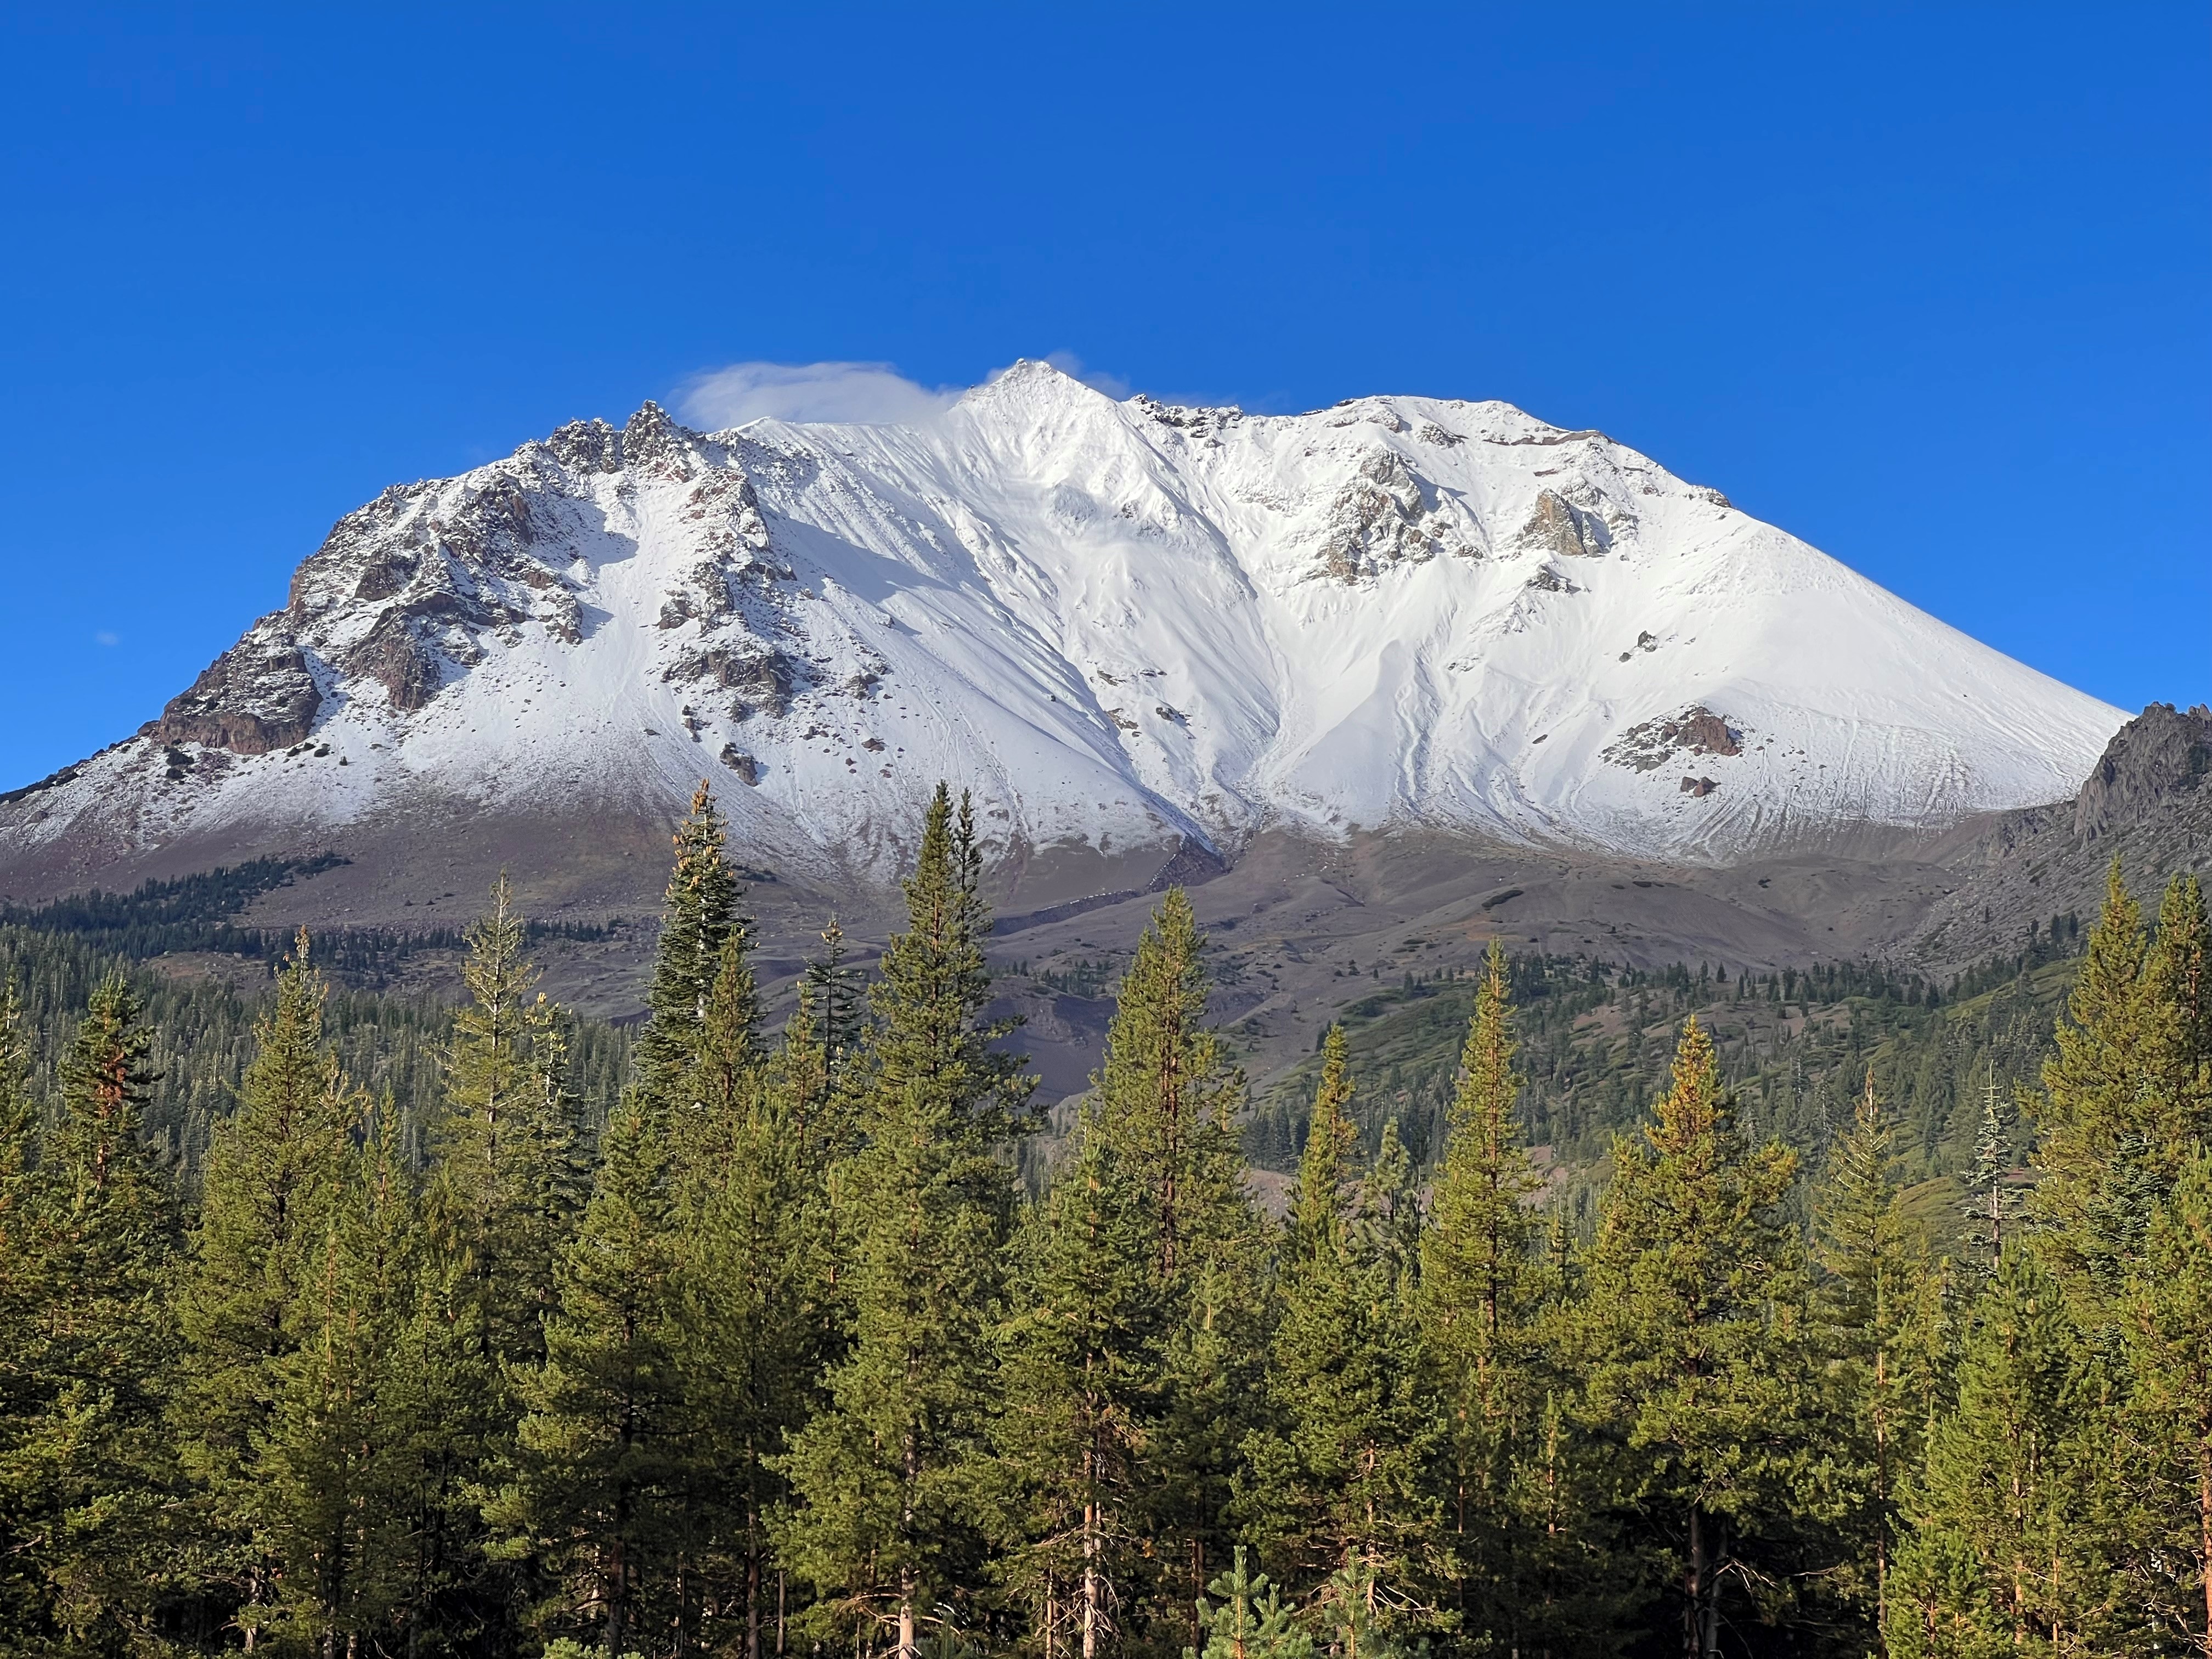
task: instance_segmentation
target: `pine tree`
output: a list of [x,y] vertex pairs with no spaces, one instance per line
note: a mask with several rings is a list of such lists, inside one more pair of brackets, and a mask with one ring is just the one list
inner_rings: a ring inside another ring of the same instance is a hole
[[1612,1441],[1624,1466],[1624,1498],[1642,1511],[1652,1546],[1671,1560],[1686,1655],[1717,1651],[1723,1587],[1733,1576],[1752,1583],[1759,1539],[1808,1497],[1816,1464],[1804,1330],[1802,1249],[1779,1208],[1795,1178],[1796,1156],[1778,1144],[1751,1151],[1731,1124],[1711,1038],[1693,1018],[1684,1024],[1671,1084],[1641,1139],[1614,1142],[1615,1173],[1588,1261],[1581,1358],[1587,1368],[1583,1409],[1592,1427]]
[[522,1407],[514,1389],[545,1358],[545,1326],[558,1304],[560,1255],[574,1230],[585,1183],[574,1100],[566,1085],[560,1012],[542,995],[530,994],[536,973],[523,954],[526,929],[504,875],[494,886],[489,910],[470,927],[462,975],[468,999],[457,1012],[444,1066],[442,1109],[429,1137],[435,1159],[423,1200],[431,1250],[423,1270],[424,1303],[410,1333],[410,1368],[445,1392],[434,1443],[421,1449],[426,1490],[421,1573],[430,1625],[483,1625],[511,1640],[513,1619],[528,1593],[529,1564],[492,1560],[480,1499],[512,1453]]
[[1093,1083],[1098,1110],[1085,1136],[1098,1140],[1117,1171],[1115,1185],[1139,1210],[1160,1323],[1156,1419],[1147,1426],[1139,1485],[1143,1529],[1153,1540],[1158,1565],[1143,1595],[1123,1605],[1128,1638],[1170,1651],[1178,1641],[1202,1639],[1191,1625],[1194,1608],[1232,1537],[1228,1512],[1242,1440],[1253,1426],[1268,1329],[1265,1225],[1248,1195],[1235,1119],[1245,1086],[1205,1018],[1209,987],[1202,934],[1183,890],[1170,888],[1154,913],[1120,985],[1103,1065]]
[[909,927],[891,940],[871,999],[873,1024],[865,1055],[867,1140],[838,1175],[853,1196],[846,1279],[851,1302],[850,1350],[829,1376],[829,1404],[798,1434],[780,1465],[794,1493],[778,1528],[780,1553],[822,1595],[827,1618],[842,1614],[894,1631],[900,1659],[914,1659],[929,1610],[972,1585],[991,1516],[987,1488],[992,1334],[1000,1316],[999,1259],[1013,1211],[1011,1175],[993,1149],[1030,1120],[1018,1061],[991,1047],[1005,1028],[984,1019],[990,993],[982,947],[989,926],[971,808],[964,795],[957,818],[940,785],[926,820],[916,872],[905,884]]
[[[2132,1393],[2123,1419],[2135,1525],[2125,1558],[2128,1599],[2143,1616],[2148,1640],[2179,1644],[2212,1656],[2212,1152],[2201,1143],[2154,1218],[2142,1261],[2129,1282],[2121,1309]],[[2188,1563],[2185,1573],[2172,1571],[2176,1561]]]
[[260,1618],[278,1573],[261,1453],[287,1367],[311,1308],[307,1286],[325,1252],[326,1235],[353,1162],[349,1136],[360,1111],[324,1036],[325,983],[313,964],[305,929],[277,980],[275,1002],[255,1026],[256,1053],[240,1083],[236,1111],[216,1125],[206,1156],[202,1204],[179,1317],[187,1351],[184,1380],[171,1408],[185,1468],[203,1493],[199,1571],[228,1583],[242,1601],[238,1621],[250,1629]]
[[484,1358],[491,1366],[535,1363],[543,1354],[542,1324],[556,1301],[555,1271],[560,1249],[574,1226],[583,1185],[574,1102],[566,1087],[559,1010],[542,995],[529,994],[537,974],[523,955],[526,928],[504,874],[494,885],[489,910],[470,927],[462,980],[469,998],[455,1016],[453,1038],[446,1060],[444,1115],[432,1139],[437,1164],[428,1200],[433,1224],[459,1267]]
[[1395,1618],[1419,1607],[1438,1565],[1430,1546],[1441,1516],[1425,1474],[1438,1437],[1432,1402],[1425,1390],[1416,1322],[1406,1285],[1384,1258],[1364,1248],[1347,1212],[1357,1137],[1347,1110],[1354,1092],[1341,1029],[1332,1028],[1323,1044],[1323,1065],[1301,1164],[1281,1287],[1283,1313],[1273,1341],[1269,1388],[1274,1423],[1249,1441],[1248,1523],[1267,1556],[1327,1600],[1336,1571],[1358,1559],[1368,1574],[1372,1613],[1386,1610]]
[[2100,1651],[2113,1609],[2113,1576],[2089,1514],[2094,1437],[2082,1435],[2084,1411],[2099,1392],[2092,1363],[2076,1351],[2060,1291],[2031,1251],[2008,1255],[1996,1281],[1975,1304],[1958,1364],[1955,1403],[1930,1425],[1921,1468],[1902,1494],[1910,1528],[1901,1540],[1887,1596],[1887,1643],[1898,1659],[2016,1652],[2033,1655]]
[[684,1096],[702,1115],[675,1182],[674,1240],[683,1304],[677,1357],[692,1437],[684,1454],[693,1565],[702,1607],[741,1620],[746,1659],[757,1659],[762,1649],[770,1558],[765,1527],[787,1491],[771,1461],[816,1405],[814,1382],[832,1336],[827,1313],[830,1236],[818,1164],[793,1102],[770,1076],[757,1038],[757,1010],[741,932],[729,931]]
[[1931,1254],[1905,1218],[1898,1188],[1893,1133],[1869,1068],[1851,1127],[1835,1144],[1815,1202],[1816,1259],[1824,1273],[1819,1307],[1839,1431],[1831,1441],[1832,1453],[1844,1468],[1843,1541],[1850,1548],[1844,1572],[1831,1578],[1879,1630],[1884,1617],[1887,1577],[1894,1554],[1899,1481],[1918,1462],[1923,1429],[1936,1401],[1941,1378],[1941,1297]]
[[278,1564],[276,1626],[296,1642],[331,1656],[371,1650],[383,1639],[402,1644],[422,1613],[415,1522],[425,1483],[419,1456],[438,1407],[409,1372],[406,1330],[416,1307],[422,1241],[415,1193],[384,1127],[393,1121],[388,1109],[367,1126],[368,1141],[351,1164],[291,1321],[299,1340],[282,1360],[267,1429],[256,1438],[264,1532]]
[[26,1648],[59,1635],[51,1619],[52,1593],[34,1553],[40,1534],[42,1474],[34,1456],[44,1410],[57,1382],[44,1364],[44,1306],[56,1287],[51,1261],[57,1243],[38,1199],[36,1179],[38,1110],[28,1085],[31,1054],[18,986],[12,974],[0,988],[0,1628],[15,1632],[14,1643]]
[[2006,1237],[2013,1229],[2021,1207],[2021,1195],[2004,1179],[2011,1164],[2010,1116],[1997,1091],[1993,1065],[1985,1087],[1983,1115],[1978,1128],[1972,1158],[1965,1182],[1966,1195],[1963,1208],[1969,1241],[1977,1248],[1982,1279],[1993,1279],[2001,1267]]
[[664,900],[655,966],[646,998],[649,1018],[634,1054],[640,1087],[665,1099],[692,1060],[729,932],[746,927],[736,912],[741,888],[726,855],[726,826],[703,780],[674,836],[675,860]]
[[[1248,1572],[1245,1547],[1235,1547],[1231,1568],[1213,1580],[1208,1588],[1219,1604],[1211,1607],[1202,1595],[1196,1603],[1199,1621],[1207,1636],[1202,1659],[1312,1659],[1313,1640],[1297,1623],[1293,1610],[1282,1605],[1279,1594],[1264,1572]],[[1183,1659],[1200,1659],[1200,1650],[1186,1647]]]
[[0,1476],[30,1541],[24,1566],[46,1581],[52,1622],[84,1650],[115,1650],[144,1639],[165,1557],[167,1522],[178,1483],[161,1419],[161,1398],[178,1351],[167,1293],[167,1259],[174,1247],[174,1220],[165,1184],[141,1135],[143,1114],[158,1077],[147,1065],[151,1042],[136,994],[118,973],[97,986],[60,1067],[60,1108],[40,1153],[41,1267],[49,1285],[34,1317],[29,1369],[47,1379],[47,1391],[8,1472]]
[[2087,1330],[2109,1329],[2112,1303],[2129,1260],[2140,1253],[2152,1214],[2174,1168],[2175,1154],[2167,1142],[2183,1114],[2181,1102],[2166,1098],[2180,1065],[2172,1022],[2161,1018],[2160,984],[2146,969],[2153,951],[2116,859],[2110,870],[2105,909],[2090,938],[2068,1006],[2069,1018],[2055,1032],[2057,1052],[2045,1065],[2038,1112],[2044,1131],[2033,1160],[2039,1175],[2029,1207],[2039,1226],[2037,1248]]
[[1503,948],[1493,939],[1479,982],[1422,1251],[1419,1306],[1425,1346],[1449,1424],[1443,1450],[1449,1465],[1447,1519],[1456,1562],[1455,1601],[1463,1632],[1514,1630],[1518,1574],[1514,1553],[1525,1541],[1510,1505],[1521,1439],[1534,1427],[1535,1389],[1530,1325],[1540,1286],[1531,1249],[1534,1223],[1527,1205],[1538,1183],[1513,1114],[1522,1080],[1515,1073],[1509,984]]
[[1078,1123],[1076,1156],[1014,1236],[1009,1256],[1012,1314],[1000,1334],[1005,1408],[994,1430],[1004,1469],[1013,1483],[1017,1528],[1006,1566],[1011,1589],[1030,1606],[1046,1659],[1073,1649],[1094,1659],[1121,1634],[1117,1611],[1138,1607],[1146,1559],[1146,1443],[1160,1408],[1168,1290],[1158,1270],[1158,1220],[1145,1200],[1158,1191],[1146,1167],[1125,1158],[1103,1129],[1103,1112],[1094,1105]]
[[528,1553],[551,1565],[562,1589],[540,1617],[557,1630],[596,1624],[608,1659],[617,1659],[644,1639],[648,1622],[684,1630],[678,1571],[691,1517],[686,1500],[690,1416],[679,1362],[683,1323],[670,1213],[667,1133],[663,1109],[640,1088],[629,1091],[607,1124],[601,1164],[581,1226],[560,1256],[558,1311],[545,1324],[544,1361],[517,1376],[523,1414],[513,1457],[514,1476],[486,1509],[487,1519],[508,1537],[507,1553]]

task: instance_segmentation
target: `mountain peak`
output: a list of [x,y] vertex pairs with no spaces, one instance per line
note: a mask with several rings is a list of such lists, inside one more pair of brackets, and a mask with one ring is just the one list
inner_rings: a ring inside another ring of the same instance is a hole
[[2073,794],[2123,717],[1923,616],[1812,549],[1595,433],[1553,428],[1503,404],[1377,397],[1267,419],[1110,398],[1048,362],[1026,358],[960,400],[958,419],[821,430],[772,424],[729,446],[704,441],[648,401],[620,428],[582,421],[462,477],[408,486],[346,516],[298,571],[288,609],[258,623],[145,732],[0,810],[0,861],[78,832],[107,845],[252,844],[400,814],[514,810],[589,821],[610,803],[678,811],[702,774],[724,777],[741,835],[797,857],[880,872],[939,777],[969,787],[999,848],[1204,846],[1227,852],[1271,826],[1334,836],[1394,824],[1680,859],[1723,860],[1855,823],[1920,827]]

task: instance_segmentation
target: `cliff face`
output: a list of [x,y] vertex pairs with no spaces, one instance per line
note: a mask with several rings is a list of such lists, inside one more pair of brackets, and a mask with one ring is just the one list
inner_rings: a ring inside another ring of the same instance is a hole
[[1953,968],[1990,954],[2017,949],[2030,927],[2045,925],[2053,914],[2071,911],[2088,921],[2102,903],[2108,868],[2116,857],[2131,889],[2149,906],[2171,876],[2191,872],[2212,881],[2212,708],[2152,704],[2116,733],[2071,800],[2008,814],[1984,826],[1951,854],[1948,862],[1961,878],[1960,886],[1934,905],[1914,943],[1918,954],[1938,967]]

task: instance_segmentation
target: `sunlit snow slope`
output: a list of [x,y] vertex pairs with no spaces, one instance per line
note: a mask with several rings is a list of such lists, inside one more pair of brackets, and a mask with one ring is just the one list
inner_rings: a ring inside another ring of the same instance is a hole
[[2124,717],[1916,611],[1825,556],[1595,432],[1564,432],[1502,404],[1376,397],[1295,417],[1114,401],[1041,363],[1023,362],[923,428],[757,423],[702,436],[647,405],[623,429],[583,422],[457,478],[395,488],[345,519],[295,575],[290,596],[140,734],[0,809],[0,843],[26,848],[93,817],[140,845],[249,820],[335,826],[424,800],[562,810],[679,803],[701,775],[714,777],[742,835],[854,868],[883,868],[939,777],[973,787],[995,836],[1113,849],[1194,836],[1224,852],[1270,823],[1326,833],[1418,823],[1696,860],[1723,860],[1845,823],[1921,825],[2069,794]]

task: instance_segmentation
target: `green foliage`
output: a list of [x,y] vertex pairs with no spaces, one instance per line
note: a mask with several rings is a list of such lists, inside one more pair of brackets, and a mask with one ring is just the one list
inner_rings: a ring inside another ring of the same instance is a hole
[[[1622,1493],[1673,1595],[1686,1652],[1713,1651],[1730,1585],[1787,1583],[1771,1568],[1795,1513],[1825,1508],[1802,1241],[1782,1209],[1796,1175],[1796,1156],[1778,1143],[1752,1148],[1732,1124],[1711,1040],[1694,1018],[1685,1024],[1668,1090],[1639,1139],[1616,1143],[1615,1174],[1585,1269],[1587,1291],[1577,1338],[1586,1422],[1616,1453]],[[1746,1611],[1774,1617],[1787,1610],[1754,1601]]]
[[[2118,881],[2076,973],[2069,920],[1944,990],[1872,966],[1745,975],[1491,957],[1473,982],[1406,972],[1323,1036],[1296,1109],[1257,1114],[1207,1022],[1204,940],[1185,895],[1170,891],[1124,972],[1105,1053],[1060,1168],[1022,1156],[1029,1090],[994,1019],[975,822],[939,790],[880,979],[862,1000],[834,924],[779,1037],[766,1035],[720,820],[703,792],[682,830],[635,1077],[613,1034],[567,1020],[532,990],[525,922],[502,883],[470,935],[459,1012],[326,989],[304,938],[266,994],[123,970],[64,932],[0,928],[14,981],[0,996],[0,1655],[454,1655],[899,1654],[1390,1659],[1417,1653],[2160,1654],[2204,1648],[2212,1502],[2212,1039],[2202,894],[2177,881],[2148,928]],[[1302,1151],[1279,1225],[1257,1206],[1239,1142]],[[1635,1134],[1616,1109],[1665,1048],[1672,1071]],[[230,878],[125,904],[228,903]],[[2042,1071],[2028,1126],[2010,1121],[2004,1086]]]
[[[1283,1606],[1279,1594],[1264,1572],[1248,1572],[1245,1548],[1236,1547],[1231,1569],[1213,1580],[1208,1588],[1219,1604],[1211,1607],[1201,1596],[1197,1604],[1199,1620],[1207,1635],[1202,1659],[1310,1659],[1315,1650],[1312,1638],[1297,1622],[1292,1610]],[[1199,1650],[1186,1647],[1183,1659],[1199,1659]]]

